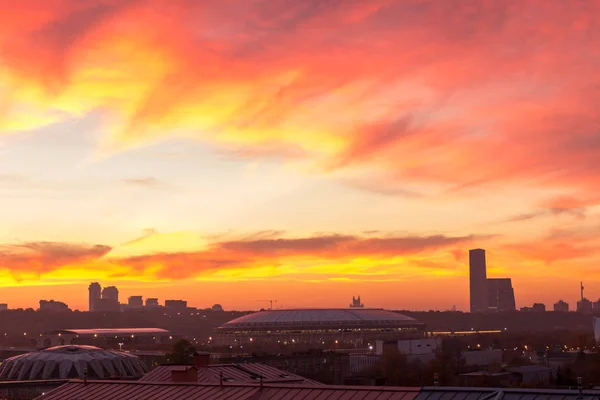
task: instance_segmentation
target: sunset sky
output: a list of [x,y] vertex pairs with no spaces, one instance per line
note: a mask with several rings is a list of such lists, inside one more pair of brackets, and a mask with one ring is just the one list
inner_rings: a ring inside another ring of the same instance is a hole
[[468,248],[481,247],[488,250],[488,277],[512,277],[518,307],[563,299],[574,305],[583,279],[590,300],[600,295],[600,1],[528,0],[327,0],[0,0],[0,300],[12,307],[36,307],[40,298],[66,301],[72,308],[87,309],[87,284],[118,285],[123,303],[131,295],[187,299],[191,306],[206,307],[219,302],[227,309],[256,309],[268,305],[257,300],[278,299],[277,307],[345,307],[359,293],[367,306],[401,309],[468,309]]

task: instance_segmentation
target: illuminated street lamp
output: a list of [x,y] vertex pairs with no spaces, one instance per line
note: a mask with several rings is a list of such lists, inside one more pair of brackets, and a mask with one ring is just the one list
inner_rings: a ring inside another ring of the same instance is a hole
[[119,350],[122,351],[122,346],[123,348],[124,343],[118,343],[119,347]]

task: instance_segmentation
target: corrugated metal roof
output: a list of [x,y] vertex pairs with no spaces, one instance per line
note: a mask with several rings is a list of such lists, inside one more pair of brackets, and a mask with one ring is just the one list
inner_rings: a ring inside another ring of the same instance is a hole
[[128,382],[122,381],[71,381],[37,399],[44,400],[63,400],[67,399],[88,400],[185,400],[189,399],[216,400],[230,399],[235,400],[285,400],[289,399],[314,400],[413,400],[418,393],[419,388],[369,387],[331,386],[324,385],[316,387],[273,384],[266,384],[262,387],[258,384],[252,384],[238,385],[226,384],[222,386],[211,384],[162,383],[133,381]]
[[[440,387],[423,387],[415,400],[578,400],[578,390],[535,389],[509,389],[487,388],[472,388],[468,387],[464,388]],[[600,391],[593,390],[591,391],[583,391],[583,396],[581,400],[597,400],[600,395]]]
[[[262,376],[263,382],[281,382],[312,385],[321,385],[321,383],[287,372],[271,366],[257,363],[250,363],[246,364],[214,364],[198,368],[197,377],[197,382],[212,383],[219,383],[221,374],[225,382],[238,383],[257,383]],[[173,366],[165,365],[157,367],[147,374],[142,377],[139,381],[152,382],[172,382],[171,371],[183,368],[180,366]]]

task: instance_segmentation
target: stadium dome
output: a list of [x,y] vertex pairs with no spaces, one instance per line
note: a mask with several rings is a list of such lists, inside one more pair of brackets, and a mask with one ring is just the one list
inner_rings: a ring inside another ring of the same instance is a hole
[[398,313],[381,309],[350,308],[348,309],[305,309],[265,310],[243,316],[228,322],[218,328],[217,345],[223,345],[236,346],[251,343],[263,343],[268,342],[280,344],[294,343],[299,344],[325,344],[329,342],[353,343],[357,344],[367,341],[382,339],[391,339],[411,335],[419,335],[424,328],[423,324],[412,318]]
[[97,379],[121,378],[136,379],[148,371],[144,363],[137,357],[125,352],[107,350],[92,346],[80,346],[69,345],[65,346],[58,346],[9,358],[4,361],[0,367],[0,380],[29,380],[82,378]]
[[395,312],[379,309],[355,308],[357,309],[303,309],[271,310],[261,311],[243,316],[226,323],[218,329],[223,330],[232,329],[251,330],[267,328],[271,329],[301,327],[305,329],[318,329],[326,327],[347,328],[392,327],[396,328],[403,327],[418,327],[423,324],[412,318]]

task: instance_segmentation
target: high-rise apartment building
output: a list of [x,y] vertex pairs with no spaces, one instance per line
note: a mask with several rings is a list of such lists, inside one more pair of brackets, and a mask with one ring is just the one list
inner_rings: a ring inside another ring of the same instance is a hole
[[558,302],[554,304],[554,308],[553,308],[555,312],[568,312],[569,310],[569,304],[566,302],[562,300],[559,300]]
[[110,286],[105,288],[102,290],[102,299],[117,302],[118,304],[118,289],[114,286]]
[[128,306],[131,308],[142,308],[143,306],[143,297],[141,296],[130,296],[128,299]]
[[488,298],[488,307],[490,311],[504,312],[509,311],[516,311],[516,305],[514,291],[510,278],[487,278]]
[[593,311],[593,306],[591,301],[586,298],[581,299],[583,300],[577,302],[577,312],[584,313],[592,313]]
[[485,258],[485,249],[473,249],[469,251],[470,288],[470,309],[471,313],[479,313],[488,311],[489,295],[487,287],[486,256]]
[[148,307],[159,307],[159,305],[158,298],[147,298],[145,302],[145,306]]
[[94,282],[90,284],[88,289],[89,293],[89,311],[98,311],[97,309],[97,305],[98,303],[101,298],[101,287],[99,283],[95,282]]

